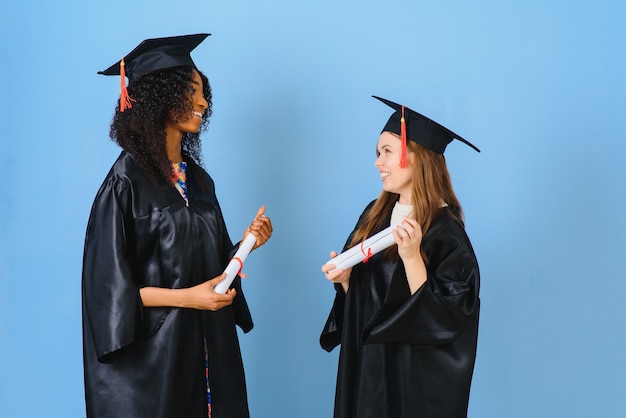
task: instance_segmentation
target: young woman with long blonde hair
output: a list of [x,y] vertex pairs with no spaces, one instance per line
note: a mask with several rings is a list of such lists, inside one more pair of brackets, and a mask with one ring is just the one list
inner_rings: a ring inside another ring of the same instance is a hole
[[391,225],[399,225],[393,229],[395,245],[344,271],[328,263],[321,268],[329,280],[335,284],[336,294],[334,303],[320,339],[321,346],[328,352],[341,344],[335,403],[335,418],[377,418],[466,417],[477,344],[479,308],[479,268],[472,246],[465,232],[462,208],[453,190],[443,153],[447,145],[455,138],[477,150],[472,144],[439,124],[407,107],[376,97],[394,109],[378,140],[376,166],[380,173],[383,189],[380,196],[366,207],[344,248],[349,248]]

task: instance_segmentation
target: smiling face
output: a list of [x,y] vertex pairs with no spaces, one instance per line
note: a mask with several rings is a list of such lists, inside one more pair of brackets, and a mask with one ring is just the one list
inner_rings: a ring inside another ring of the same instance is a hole
[[185,133],[199,133],[204,113],[208,107],[208,104],[203,94],[203,81],[198,72],[194,68],[192,79],[192,95],[191,99],[192,103],[192,109],[191,113],[187,119],[176,121],[168,121],[166,124],[166,130],[172,132],[178,132],[181,136]]
[[412,165],[414,157],[413,153],[407,150],[407,156],[408,166],[400,169],[401,145],[400,138],[396,135],[386,131],[380,135],[377,146],[377,158],[374,162],[380,173],[383,185],[383,190],[388,192],[395,193],[400,195],[399,202],[402,204],[411,204],[412,184]]

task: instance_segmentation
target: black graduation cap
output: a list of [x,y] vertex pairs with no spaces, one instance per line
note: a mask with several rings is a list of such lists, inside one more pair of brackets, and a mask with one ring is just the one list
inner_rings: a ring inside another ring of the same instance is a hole
[[[436,122],[425,116],[409,108],[390,101],[377,96],[371,96],[393,108],[395,111],[390,117],[382,131],[389,131],[407,139],[411,140],[439,154],[443,154],[446,147],[454,138],[466,144],[479,152],[478,148],[460,136]],[[402,146],[405,147],[405,141]]]
[[98,74],[107,75],[120,75],[122,92],[120,102],[120,111],[132,106],[132,99],[127,96],[125,80],[126,75],[129,80],[129,84],[141,76],[154,71],[179,66],[187,66],[196,67],[190,56],[191,51],[210,35],[206,33],[148,39],[143,41],[122,59],[103,71],[99,71]]

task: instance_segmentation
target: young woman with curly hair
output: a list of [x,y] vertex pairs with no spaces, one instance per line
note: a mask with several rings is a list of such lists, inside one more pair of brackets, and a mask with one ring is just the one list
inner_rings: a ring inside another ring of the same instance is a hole
[[466,416],[477,343],[479,307],[479,268],[472,246],[465,232],[461,207],[453,190],[443,154],[446,146],[455,138],[475,148],[472,144],[433,121],[401,105],[377,98],[395,109],[378,139],[375,164],[381,175],[383,189],[379,197],[365,208],[346,244],[345,249],[358,244],[392,224],[395,245],[346,270],[336,269],[332,262],[321,267],[327,278],[335,284],[336,294],[334,303],[320,339],[321,346],[328,352],[341,344],[335,402],[335,418],[460,418]]
[[[202,167],[200,134],[211,114],[211,90],[207,79],[195,66],[189,54],[208,34],[146,40],[123,59],[101,74],[122,76],[122,92],[111,127],[111,137],[123,149],[96,195],[86,233],[82,281],[83,303],[83,343],[87,418],[124,417],[174,418],[183,417],[244,418],[249,416],[244,373],[235,324],[247,332],[254,326],[238,277],[224,295],[213,290],[224,277],[222,272],[238,248],[230,240],[216,195],[213,181]],[[244,234],[256,235],[255,249],[271,237],[272,227],[262,207]],[[126,89],[124,76],[130,81]]]

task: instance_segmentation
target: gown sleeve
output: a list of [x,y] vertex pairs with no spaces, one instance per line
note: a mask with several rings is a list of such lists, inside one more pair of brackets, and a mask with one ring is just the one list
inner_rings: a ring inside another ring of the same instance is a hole
[[[236,289],[236,296],[233,302],[232,307],[236,325],[240,327],[244,333],[250,332],[254,325],[247,301],[242,288],[241,278],[238,274],[234,279],[230,287]],[[241,242],[233,245],[227,230],[222,211],[215,192],[215,186],[213,180],[207,175],[210,182],[214,200],[218,211],[222,229],[224,232],[222,235],[222,245],[225,250],[226,258],[223,262],[223,268],[225,268],[237,251]]]
[[341,285],[335,284],[336,294],[333,305],[328,317],[320,338],[320,344],[323,349],[329,352],[333,350],[336,346],[340,344],[343,325],[343,319],[345,303],[345,294]]
[[[232,305],[236,325],[240,327],[244,333],[250,332],[254,325],[247,301],[242,288],[241,279],[239,275],[237,275],[230,286],[236,290],[236,295]],[[230,257],[232,258],[238,247],[238,244]]]
[[98,360],[105,362],[111,359],[113,353],[133,343],[142,335],[143,310],[139,290],[132,280],[132,268],[129,264],[127,234],[132,230],[129,225],[130,193],[123,180],[110,178],[99,190],[93,205],[86,233],[82,278],[83,306],[88,319],[89,333],[92,337]]
[[[345,303],[346,295],[341,284],[335,284],[334,286],[336,293],[332,308],[330,312],[320,337],[320,344],[323,349],[329,352],[339,345],[341,341]],[[365,215],[369,211],[376,201],[376,199],[369,203],[359,218],[355,227],[345,243],[342,251],[349,249],[349,245],[355,232],[364,220]]]
[[363,343],[379,343],[383,342],[436,345],[449,343],[457,337],[478,314],[479,306],[479,269],[472,247],[461,225],[449,219],[448,221],[431,226],[428,238],[424,238],[424,250],[429,260],[427,281],[416,293],[406,298],[398,295],[407,290],[406,277],[401,261],[399,261],[386,299],[378,314],[366,328],[362,336]]

